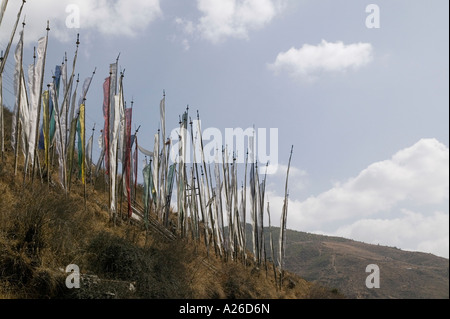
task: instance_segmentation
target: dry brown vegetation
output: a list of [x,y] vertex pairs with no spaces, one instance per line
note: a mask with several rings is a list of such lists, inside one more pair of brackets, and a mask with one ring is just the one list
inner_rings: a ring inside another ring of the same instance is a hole
[[[170,298],[308,298],[315,289],[311,289],[311,284],[291,274],[286,275],[283,290],[278,292],[270,272],[256,268],[249,262],[247,267],[232,261],[225,263],[214,256],[207,257],[202,245],[180,240],[170,241],[151,231],[147,232],[140,226],[124,222],[114,227],[110,222],[108,214],[98,204],[89,202],[85,211],[82,195],[76,193],[67,198],[57,187],[48,190],[46,185],[40,186],[36,183],[36,190],[30,191],[11,181],[5,184],[3,177],[0,186],[1,200],[0,225],[0,298]],[[70,290],[65,287],[65,267],[70,264],[78,264],[83,275],[81,289]]]

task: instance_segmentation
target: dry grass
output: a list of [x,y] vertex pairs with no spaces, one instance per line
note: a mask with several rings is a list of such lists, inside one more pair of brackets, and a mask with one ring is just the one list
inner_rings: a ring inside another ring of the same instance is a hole
[[[83,201],[83,192],[76,186],[71,196],[67,196],[57,187],[51,189],[37,181],[33,191],[2,179],[0,183],[1,200],[0,223],[0,298],[197,298],[208,299],[225,298],[229,299],[256,298],[307,298],[311,284],[291,274],[286,274],[282,292],[276,290],[272,270],[258,269],[249,261],[247,267],[236,261],[224,262],[212,253],[208,258],[204,245],[182,240],[170,241],[151,231],[146,232],[141,225],[135,225],[123,222],[114,227],[109,220],[108,214],[102,207],[102,194],[90,193],[86,210]],[[84,276],[82,290],[69,290],[64,286],[66,274],[62,271],[68,264],[77,264]]]

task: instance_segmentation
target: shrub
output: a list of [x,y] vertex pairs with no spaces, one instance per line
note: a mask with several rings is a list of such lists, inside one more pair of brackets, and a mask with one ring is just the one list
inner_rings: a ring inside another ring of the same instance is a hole
[[154,245],[147,248],[139,247],[125,239],[108,232],[101,232],[92,240],[87,249],[88,252],[87,263],[89,271],[101,277],[110,280],[118,280],[125,281],[136,284],[136,296],[143,298],[185,298],[190,296],[190,291],[183,262],[183,252],[177,243],[161,244],[163,246],[158,247]]
[[344,296],[339,292],[337,288],[329,289],[328,289],[317,284],[315,284],[311,286],[309,293],[308,299],[344,299]]
[[255,282],[252,280],[256,278],[257,272],[254,272],[254,276],[242,271],[238,265],[234,264],[229,264],[224,266],[224,271],[222,277],[222,284],[226,299],[248,299],[256,297],[250,293],[255,291]]
[[110,279],[131,280],[135,280],[145,269],[150,267],[149,260],[146,259],[142,250],[124,239],[107,232],[101,232],[92,240],[87,249],[88,253],[88,264],[91,271],[100,276],[103,276]]

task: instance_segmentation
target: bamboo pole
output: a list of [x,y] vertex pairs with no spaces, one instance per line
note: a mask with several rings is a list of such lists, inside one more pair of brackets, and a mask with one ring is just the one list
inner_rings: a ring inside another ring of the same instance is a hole
[[22,100],[21,101],[22,96],[23,74],[23,34],[25,26],[25,20],[22,24],[23,28],[22,29],[20,55],[19,65],[20,69],[19,74],[19,86],[17,94],[17,101],[16,99],[17,107],[16,119],[15,138],[15,147],[14,170],[14,174],[16,177],[17,172],[19,144],[20,134],[21,129],[20,120],[20,116],[21,112],[20,112]]
[[287,217],[288,195],[288,180],[290,167],[293,151],[293,147],[292,145],[287,169],[285,187],[285,195],[280,225],[280,234],[279,243],[280,247],[279,256],[279,261],[280,283],[280,289],[282,288],[282,284],[284,272],[283,270],[284,268],[285,249],[286,243],[286,233],[285,235],[287,221]]
[[[26,155],[24,167],[23,185],[25,185],[26,177],[28,169],[29,163],[29,146],[28,144]],[[36,47],[34,47],[33,54],[33,87],[29,88],[30,90],[34,90],[34,84],[35,86],[34,79],[35,72],[36,54]],[[35,124],[38,125],[38,123]],[[36,122],[38,122],[37,120]],[[32,133],[31,131],[30,133]]]
[[27,2],[24,0],[22,0],[22,4],[17,15],[16,21],[11,33],[10,39],[7,46],[5,50],[5,55],[4,55],[0,65],[0,74],[3,74],[4,69],[9,53],[17,28],[21,15],[24,5]]
[[[121,178],[119,182],[119,183],[118,187],[116,181],[115,190],[116,195],[115,197],[117,202],[117,198],[119,197],[117,193],[121,194],[120,195],[119,204],[119,215],[121,219],[122,217],[122,212],[123,190],[123,185],[124,169],[123,171],[124,166],[123,164],[124,160],[123,155],[122,155],[122,171]],[[122,71],[121,74],[119,84],[119,99],[122,109],[124,115],[125,117],[125,109],[124,111],[125,105],[123,91],[123,82],[124,74]],[[117,182],[118,168],[118,163],[119,145],[119,141],[116,146],[116,157],[115,170],[116,180]],[[118,129],[117,136],[121,133]],[[116,140],[120,141],[119,135]],[[122,154],[123,154],[123,144],[122,146]],[[125,119],[124,117],[124,122],[122,123],[125,123]]]
[[[4,145],[4,118],[3,101],[2,94],[3,96],[2,90],[3,92],[2,75],[0,72],[0,140],[0,145],[2,162],[4,162],[4,154],[5,150]],[[3,57],[3,51],[0,57],[0,64]]]
[[[196,147],[197,143],[195,143],[195,141],[198,137],[197,135],[194,140],[193,126],[193,123],[191,119],[190,123],[191,127],[191,139],[194,150],[193,153],[193,158],[194,166],[193,164],[194,169],[193,174],[195,173],[195,177],[194,181],[198,182],[197,183],[199,202],[200,200],[200,211],[204,225],[203,230],[203,234],[205,245],[206,246],[208,252],[208,241],[207,220],[205,214],[204,199],[202,195],[202,191],[200,181],[198,169],[198,166],[196,154]],[[193,186],[195,190],[195,183]],[[197,115],[198,117],[198,113],[197,111]]]
[[[50,143],[48,139],[47,143],[47,149],[45,152],[45,161],[47,168],[47,185],[49,189],[50,187],[50,162],[49,153]],[[50,96],[50,84],[47,84],[48,93],[47,96],[47,107],[46,114],[43,115],[46,116],[47,116],[48,122],[49,122],[50,120],[49,110]],[[50,138],[49,135],[50,133],[48,129],[47,138],[49,139]],[[43,126],[43,130],[47,130],[47,129],[44,124]],[[46,138],[45,135],[44,133],[44,138]],[[49,127],[49,123],[48,124]]]
[[267,204],[267,209],[269,228],[269,237],[270,245],[272,260],[272,265],[275,283],[275,286],[278,292],[278,282],[276,270],[275,261],[275,254],[273,242],[273,235],[271,225],[271,218],[270,214],[269,201]]
[[63,185],[65,192],[66,196],[68,195],[67,182],[67,170],[65,158],[65,149],[64,145],[65,141],[63,141],[62,131],[61,124],[61,115],[56,97],[56,93],[53,87],[52,92],[55,94],[51,94],[52,96],[54,107],[55,113],[57,117],[58,122],[59,140],[61,151],[60,149],[61,154],[59,154],[60,157],[64,157],[63,158],[62,164],[63,162],[62,175]]
[[245,162],[244,177],[242,201],[243,203],[243,207],[242,211],[244,224],[243,222],[243,231],[242,229],[243,234],[244,244],[243,243],[244,249],[244,265],[248,264],[247,263],[247,230],[246,232],[247,226],[247,218],[246,214],[247,200],[246,202],[247,195],[246,197],[247,189],[247,181],[248,161],[248,150],[247,150]]
[[86,157],[85,136],[86,124],[85,120],[86,116],[86,105],[85,103],[86,99],[84,99],[83,102],[84,107],[83,126],[83,131],[81,132],[83,135],[82,141],[83,157],[83,161],[85,168],[82,173],[85,176],[82,176],[84,187],[84,201],[85,211],[87,211],[87,204],[86,179]]
[[202,137],[201,124],[199,116],[199,112],[197,110],[197,119],[198,131],[200,135],[199,139],[200,143],[200,150],[202,166],[201,169],[202,180],[204,174],[204,185],[206,185],[206,199],[205,203],[210,202],[211,204],[206,206],[207,211],[210,219],[211,227],[211,235],[213,242],[215,251],[217,256],[218,249],[221,256],[221,249],[219,239],[216,235],[216,230],[217,224],[215,220],[214,221],[214,216],[212,208],[211,209],[212,203],[212,196],[214,196],[212,193],[212,181],[210,172],[208,173],[204,152],[204,148],[203,141]]
[[[64,91],[64,96],[68,95],[67,102],[66,100],[67,105],[65,108],[66,130],[65,138],[65,145],[69,144],[68,143],[69,134],[68,133],[68,129],[69,125],[68,124],[70,121],[69,117],[70,101],[72,91],[72,87],[73,83],[74,82],[70,83],[70,89],[68,84],[67,87],[63,87]],[[65,65],[66,69],[66,78],[67,76],[67,64],[68,60],[67,57],[67,53],[65,52],[64,56],[64,60],[63,64]],[[78,86],[79,80],[79,73],[77,79],[76,83],[77,82],[76,86]],[[63,78],[63,82],[64,84],[64,80]],[[69,91],[68,93],[66,92]]]
[[5,1],[2,1],[0,9],[1,13],[0,11],[0,27],[2,22],[4,12],[6,11],[7,3],[8,5],[8,0],[3,0]]
[[135,180],[134,187],[134,205],[136,204],[137,190],[137,175],[138,157],[138,142],[137,135],[139,131],[140,127],[140,126],[136,129],[135,134],[135,141],[134,139],[135,147],[135,155],[136,159],[134,169],[135,172],[134,176]]
[[264,260],[264,265],[266,270],[266,274],[267,274],[267,270],[266,249],[265,244],[264,223],[264,206],[265,188],[267,175],[268,163],[269,165],[268,161],[266,164],[266,168],[264,178],[260,188],[260,201],[259,203],[260,207],[260,211],[261,229],[260,238],[261,254]]
[[[73,60],[72,71],[69,82],[64,89],[64,95],[62,105],[63,109],[65,104],[69,103],[68,100],[70,98],[70,94],[69,90],[72,86],[75,75],[75,71],[78,53],[80,43],[79,34],[77,34],[76,47],[75,55]],[[66,196],[67,194],[67,189],[68,181],[66,161],[66,151],[67,137],[63,140],[62,136],[61,123],[61,114],[58,109],[59,116],[58,114],[60,136],[60,140],[62,152],[64,157],[63,164],[64,186],[65,184]],[[84,94],[82,101],[83,104],[86,100]],[[66,116],[66,132],[67,128],[68,119]],[[66,115],[68,110],[68,107],[66,107]],[[84,152],[83,155],[84,158]],[[95,70],[94,73],[95,75]],[[84,144],[83,147],[84,149]]]
[[[107,145],[105,145],[105,157],[105,168],[107,173],[108,171],[108,183],[104,183],[109,185],[108,186],[108,207],[110,214],[110,218],[113,222],[114,226],[115,224],[115,216],[113,216],[113,212],[111,210],[111,202],[112,198],[111,189],[111,185],[112,181],[111,176],[110,166],[111,168],[110,161],[110,130],[111,132],[110,126],[111,120],[110,122],[111,106],[111,90],[112,68],[110,65],[109,80],[109,89],[108,104],[107,123],[108,123],[107,127],[108,129],[103,133],[107,135],[106,136],[107,141]],[[108,152],[108,159],[109,159],[107,164],[106,160],[106,152]]]
[[[89,161],[89,174],[91,185],[93,186],[92,166],[93,160],[92,155],[93,157],[92,146],[91,144],[90,156]],[[92,138],[92,145],[94,142],[94,140],[95,128],[96,124],[95,122],[92,131],[91,140]]]
[[[38,155],[39,133],[39,124],[42,102],[42,96],[41,98],[42,92],[44,79],[44,75],[46,60],[47,49],[48,43],[48,36],[50,29],[49,25],[49,21],[47,21],[45,48],[44,50],[43,63],[41,73],[40,85],[38,97],[38,107],[37,122],[35,136],[35,150],[34,148],[35,155],[33,160],[32,171],[32,182],[34,181],[34,177],[35,169],[36,158]],[[42,176],[42,172],[41,175],[41,181],[43,182]],[[47,169],[48,170],[48,174],[49,174],[49,170]]]
[[[227,215],[228,225],[228,236],[224,238],[226,250],[226,259],[228,259],[232,252],[232,246],[231,248],[232,242],[232,231],[233,233],[232,224],[230,207],[229,188],[229,171],[227,155],[226,148],[222,146],[222,166],[223,182],[222,184],[224,189],[225,205]],[[219,197],[222,199],[222,192]],[[225,237],[225,232],[223,232],[223,233]]]

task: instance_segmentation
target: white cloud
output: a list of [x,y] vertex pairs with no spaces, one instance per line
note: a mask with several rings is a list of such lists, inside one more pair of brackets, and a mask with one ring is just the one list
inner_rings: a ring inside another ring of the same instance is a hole
[[175,19],[176,24],[180,25],[185,33],[189,35],[192,35],[195,31],[195,27],[192,21],[186,20],[178,17],[178,18]]
[[317,196],[309,198],[302,203],[301,207],[305,221],[313,224],[317,219],[329,222],[357,217],[370,216],[380,212],[388,211],[398,204],[407,203],[414,205],[440,204],[448,200],[449,182],[449,151],[447,147],[434,139],[422,139],[418,143],[395,154],[390,160],[374,163],[364,170],[356,177]]
[[[160,7],[159,0],[116,0],[112,1],[100,0],[61,0],[57,1],[49,0],[41,0],[39,1],[27,1],[24,7],[23,16],[26,16],[26,40],[35,41],[40,37],[45,35],[46,21],[50,20],[51,35],[64,42],[72,40],[73,33],[78,32],[85,36],[85,32],[96,31],[103,35],[112,36],[136,36],[139,32],[143,30],[153,21],[162,14]],[[16,18],[17,13],[20,6],[20,1],[13,2],[11,0],[8,5],[4,19],[2,23],[2,34],[0,37],[0,42],[6,42]],[[73,22],[72,18],[79,13],[79,28],[69,28],[70,24],[65,23],[68,19]]]
[[[288,184],[288,188],[289,196],[294,198],[301,192],[305,189],[308,183],[308,176],[307,172],[291,165],[289,173]],[[279,194],[284,193],[286,178],[287,169],[287,165],[277,164],[274,168],[274,173],[267,176],[267,188],[274,192]]]
[[[449,148],[434,139],[422,139],[412,146],[399,151],[390,159],[372,164],[362,171],[358,176],[336,185],[330,190],[302,201],[289,198],[288,228],[305,231],[336,235],[372,243],[394,246],[404,249],[425,251],[448,257],[449,217],[448,207],[449,193]],[[279,192],[267,191],[274,220],[278,219],[284,199]]]
[[183,39],[182,41],[182,45],[184,50],[187,51],[190,49],[190,45],[188,40],[187,39]]
[[261,29],[271,22],[279,13],[283,11],[285,0],[197,0],[197,7],[202,15],[195,24],[191,21],[185,21],[179,18],[175,19],[177,23],[182,25],[185,33],[191,35],[198,34],[203,38],[213,43],[219,43],[229,38],[247,39],[250,31]]
[[[188,36],[193,36],[195,32],[195,26],[192,21],[186,20],[178,17],[175,19],[175,23],[179,26],[180,26],[184,33]],[[181,37],[173,35],[172,38],[174,42],[180,42],[181,46],[183,47],[184,51],[188,51],[190,48],[190,43],[188,39],[189,38],[184,37],[180,38]]]
[[364,219],[342,227],[333,232],[333,235],[348,238],[357,238],[362,241],[374,244],[381,244],[390,246],[401,247],[406,250],[419,251],[424,251],[448,258],[449,254],[449,213],[435,212],[428,216],[406,210],[402,210],[402,217],[391,219]]
[[320,44],[316,45],[304,44],[299,50],[293,47],[287,51],[279,53],[274,63],[267,65],[275,74],[286,72],[291,76],[295,78],[300,78],[307,81],[312,81],[317,80],[322,73],[339,72],[345,72],[351,69],[355,70],[368,64],[373,60],[373,46],[369,43],[356,43],[347,45],[342,42],[336,42],[334,43],[323,40]]

